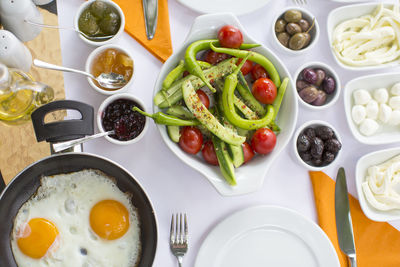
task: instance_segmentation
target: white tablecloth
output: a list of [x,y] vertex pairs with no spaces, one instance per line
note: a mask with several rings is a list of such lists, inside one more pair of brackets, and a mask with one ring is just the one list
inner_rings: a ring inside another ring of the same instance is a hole
[[[265,178],[264,185],[258,192],[238,197],[222,197],[203,176],[180,161],[164,144],[155,125],[151,123],[146,136],[138,143],[128,146],[117,146],[103,139],[96,140],[85,144],[84,151],[104,156],[119,163],[130,171],[142,185],[153,203],[158,221],[158,247],[154,266],[176,266],[176,260],[170,252],[168,243],[171,214],[175,212],[187,212],[189,221],[190,247],[184,259],[184,266],[193,266],[198,251],[202,242],[212,228],[232,212],[254,205],[269,204],[287,207],[297,211],[315,221],[317,219],[311,185],[307,170],[298,163],[294,156],[292,142],[287,146],[276,159]],[[300,56],[290,57],[272,47],[271,25],[273,17],[286,6],[291,5],[291,1],[271,1],[264,7],[251,14],[238,17],[240,21],[251,36],[274,51],[282,60],[292,74],[303,64],[308,61],[322,61],[330,65],[338,72],[343,86],[352,79],[369,73],[346,71],[336,64],[330,51],[326,31],[326,19],[329,11],[344,4],[323,0],[308,0],[307,8],[315,15],[320,25],[321,33],[318,42],[312,51]],[[321,112],[314,112],[299,105],[298,126],[311,119],[323,119],[332,124],[339,132],[343,141],[343,150],[338,162],[324,171],[333,178],[339,166],[344,166],[348,177],[349,191],[356,196],[354,176],[356,162],[362,155],[376,150],[395,146],[396,145],[376,146],[363,145],[354,139],[346,122],[342,94],[336,104],[330,108]],[[135,80],[129,91],[143,100],[148,110],[152,108],[153,87],[163,64],[125,32],[119,43],[130,50],[134,56],[135,64]],[[61,31],[61,41],[63,65],[83,70],[88,54],[94,49],[81,41],[73,31]],[[173,0],[168,0],[172,40],[174,51],[180,48],[194,18],[199,14],[188,9]],[[106,97],[96,92],[89,86],[85,77],[73,74],[65,73],[66,99],[83,101],[94,106],[95,111]],[[75,12],[83,0],[58,0],[59,25],[72,26]],[[375,72],[400,71],[398,69],[382,70]],[[400,221],[391,223],[400,229]]]

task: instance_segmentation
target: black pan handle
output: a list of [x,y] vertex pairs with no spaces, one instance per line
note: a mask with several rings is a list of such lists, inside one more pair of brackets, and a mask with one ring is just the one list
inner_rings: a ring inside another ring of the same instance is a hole
[[[31,114],[31,118],[36,136],[38,142],[45,140],[52,143],[67,141],[94,134],[94,110],[92,106],[81,102],[69,100],[60,100],[58,101],[51,102],[38,108]],[[81,114],[82,118],[80,119],[74,119],[58,121],[49,123],[45,123],[44,120],[45,116],[49,113],[58,110],[76,110]]]
[[0,195],[1,193],[4,189],[6,186],[5,182],[2,176],[1,171],[0,172]]

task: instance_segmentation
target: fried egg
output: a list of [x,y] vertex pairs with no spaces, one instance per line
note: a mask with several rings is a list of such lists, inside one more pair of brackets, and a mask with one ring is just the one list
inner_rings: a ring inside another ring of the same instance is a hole
[[41,184],[34,196],[24,203],[16,215],[11,236],[11,245],[14,257],[19,267],[49,266],[99,267],[114,267],[134,266],[138,263],[141,250],[139,217],[136,210],[130,200],[130,196],[120,191],[114,182],[102,172],[93,170],[84,170],[77,172],[44,177],[41,180]]

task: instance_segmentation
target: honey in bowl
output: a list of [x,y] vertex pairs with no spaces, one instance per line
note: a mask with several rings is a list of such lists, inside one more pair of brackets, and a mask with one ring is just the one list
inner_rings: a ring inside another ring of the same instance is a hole
[[[103,73],[107,74],[112,72],[123,75],[125,80],[128,82],[132,77],[133,73],[133,61],[128,55],[121,51],[113,48],[109,48],[100,53],[93,61],[91,69],[91,73],[96,77]],[[104,90],[111,91],[118,89],[113,89],[105,88],[99,85],[97,81],[94,81],[95,85],[100,88]]]

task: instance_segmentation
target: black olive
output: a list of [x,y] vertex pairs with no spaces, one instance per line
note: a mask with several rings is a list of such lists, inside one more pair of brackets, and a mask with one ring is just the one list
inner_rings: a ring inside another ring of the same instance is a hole
[[322,140],[320,138],[316,137],[311,140],[311,148],[310,153],[311,151],[311,157],[312,155],[313,159],[320,159],[322,156],[324,148],[324,144]]
[[305,134],[311,139],[315,138],[316,137],[316,133],[314,128],[308,127],[310,128],[306,128],[304,131],[304,135]]
[[318,90],[318,94],[317,97],[311,104],[315,106],[321,106],[325,104],[327,97],[326,93],[322,90]]
[[310,103],[314,101],[315,101],[318,95],[318,91],[315,87],[311,86],[309,86],[303,89],[299,92],[299,95],[303,101],[304,100],[306,103]]
[[323,83],[323,87],[324,91],[328,94],[333,94],[336,88],[336,83],[334,79],[332,77],[328,76],[324,79]]
[[322,158],[322,159],[325,164],[329,164],[334,161],[335,157],[335,153],[334,155],[333,153],[328,151],[324,151]]
[[300,152],[299,154],[302,160],[306,162],[310,162],[312,159],[311,153],[309,152]]
[[317,167],[322,165],[323,162],[321,158],[316,159],[318,158],[313,158],[312,161],[313,166],[317,166]]
[[325,141],[324,145],[326,150],[335,154],[341,149],[342,145],[337,139],[332,138]]
[[309,138],[304,134],[300,134],[297,140],[297,147],[298,151],[303,152],[309,150],[311,143]]
[[326,140],[330,139],[334,136],[334,132],[333,131],[330,127],[326,126],[320,126],[315,129],[316,131],[316,136],[320,138],[325,141]]
[[309,83],[305,82],[307,81],[302,80],[298,80],[297,79],[296,84],[297,91],[300,91],[306,87],[309,86]]
[[316,79],[315,85],[320,86],[323,82],[326,76],[326,72],[324,70],[320,69],[316,69],[314,70],[317,76],[317,81]]

